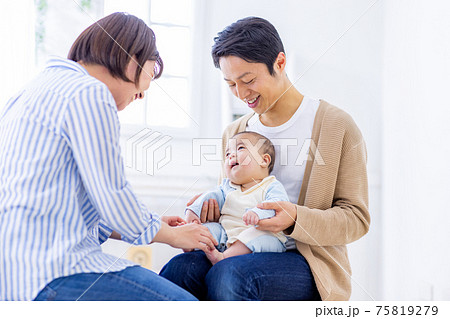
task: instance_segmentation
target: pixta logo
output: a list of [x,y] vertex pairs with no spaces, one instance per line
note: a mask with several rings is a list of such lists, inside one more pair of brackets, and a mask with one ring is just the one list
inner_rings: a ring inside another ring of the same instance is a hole
[[126,165],[127,167],[136,169],[137,171],[144,172],[149,175],[154,175],[157,170],[159,170],[170,162],[172,158],[172,146],[166,144],[173,138],[156,131],[152,131],[150,128],[146,128],[131,137],[126,142]]

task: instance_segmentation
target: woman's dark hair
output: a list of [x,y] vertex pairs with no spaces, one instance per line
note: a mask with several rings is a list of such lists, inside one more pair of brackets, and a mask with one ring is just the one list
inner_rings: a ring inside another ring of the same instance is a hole
[[112,76],[123,80],[127,82],[134,82],[126,77],[126,68],[132,57],[136,60],[138,66],[134,80],[137,87],[140,75],[142,71],[142,67],[148,59],[156,62],[154,79],[161,77],[163,66],[163,62],[156,47],[154,32],[140,19],[132,15],[117,12],[109,15],[96,22],[83,31],[75,41],[69,51],[68,58],[76,62],[81,61],[87,64],[96,64],[101,65],[107,68]]
[[271,23],[264,19],[256,17],[248,17],[237,21],[227,27],[214,38],[214,44],[212,48],[212,55],[214,64],[216,68],[220,68],[219,61],[221,57],[231,56],[235,56],[251,63],[264,63],[267,67],[270,74],[274,74],[273,66],[279,53],[285,51],[280,37],[276,29]]

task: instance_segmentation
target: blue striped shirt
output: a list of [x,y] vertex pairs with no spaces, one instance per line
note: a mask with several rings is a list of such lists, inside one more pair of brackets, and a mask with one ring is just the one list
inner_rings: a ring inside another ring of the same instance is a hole
[[101,273],[121,270],[134,263],[102,253],[100,244],[107,239],[113,229],[120,233],[125,241],[137,244],[149,244],[160,227],[159,217],[150,211],[139,201],[125,177],[123,161],[119,144],[119,124],[116,104],[106,85],[89,75],[81,65],[67,59],[53,58],[48,62],[45,70],[8,102],[0,117],[0,300],[31,300],[54,278],[85,272]]

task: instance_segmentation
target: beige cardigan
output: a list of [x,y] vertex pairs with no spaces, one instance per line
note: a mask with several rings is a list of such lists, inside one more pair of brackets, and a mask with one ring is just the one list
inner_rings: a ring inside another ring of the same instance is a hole
[[[307,162],[297,207],[297,216],[296,223],[284,232],[295,239],[297,248],[306,259],[311,269],[322,300],[349,300],[351,293],[351,269],[348,258],[346,245],[360,238],[368,232],[370,221],[368,209],[368,187],[366,167],[367,155],[364,141],[360,131],[350,116],[342,110],[326,102],[321,100],[314,122],[310,152],[310,157]],[[245,131],[247,122],[254,113],[250,113],[240,118],[229,125],[223,133],[223,152],[229,138],[238,132]]]

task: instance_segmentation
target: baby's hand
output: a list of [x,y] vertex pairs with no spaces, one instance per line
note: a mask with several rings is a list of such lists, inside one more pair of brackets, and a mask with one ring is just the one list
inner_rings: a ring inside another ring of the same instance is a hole
[[254,225],[258,224],[259,220],[259,219],[258,215],[254,212],[250,210],[243,215],[243,220],[246,225]]
[[201,224],[200,218],[191,210],[188,209],[186,212],[186,218],[185,218],[187,223],[194,223]]

